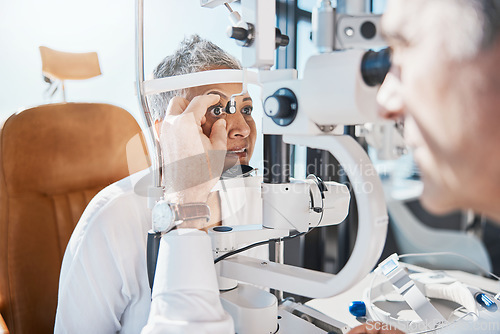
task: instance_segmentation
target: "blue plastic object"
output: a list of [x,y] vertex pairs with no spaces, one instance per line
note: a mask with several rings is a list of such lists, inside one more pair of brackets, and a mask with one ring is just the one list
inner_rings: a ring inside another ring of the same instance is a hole
[[366,306],[364,302],[362,301],[353,301],[349,306],[349,311],[353,316],[358,317],[362,317],[366,316]]
[[482,293],[477,293],[479,294],[476,294],[475,298],[478,303],[487,309],[491,310],[492,311],[496,311],[498,307],[497,306],[495,302],[489,298],[486,294]]
[[214,231],[219,232],[228,232],[232,231],[232,227],[228,226],[217,226],[213,228]]

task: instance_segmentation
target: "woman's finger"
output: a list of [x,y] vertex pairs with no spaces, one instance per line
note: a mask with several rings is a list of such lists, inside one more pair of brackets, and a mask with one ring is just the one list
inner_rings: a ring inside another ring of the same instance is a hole
[[174,116],[182,114],[185,111],[189,104],[188,100],[184,98],[179,96],[176,96],[172,98],[168,104],[167,110],[166,112],[166,116]]
[[201,126],[201,121],[206,112],[209,107],[215,104],[220,100],[220,96],[216,94],[205,95],[197,96],[191,100],[185,111],[187,113],[193,113],[197,125]]

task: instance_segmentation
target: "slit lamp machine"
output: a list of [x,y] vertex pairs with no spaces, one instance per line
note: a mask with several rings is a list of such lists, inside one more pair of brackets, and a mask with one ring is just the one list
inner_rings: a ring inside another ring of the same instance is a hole
[[[201,0],[201,6],[209,8],[225,4],[230,10],[231,24],[227,34],[241,46],[243,70],[216,70],[145,81],[144,71],[143,0],[137,0],[136,43],[136,80],[138,96],[150,139],[150,152],[154,184],[149,190],[150,208],[163,196],[161,168],[161,149],[152,132],[153,126],[146,98],[150,94],[209,84],[241,82],[246,93],[248,83],[261,86],[261,98],[265,115],[262,121],[264,135],[279,135],[285,143],[329,151],[341,163],[349,178],[357,201],[359,221],[356,243],[348,262],[337,275],[320,272],[283,264],[283,240],[293,232],[304,233],[312,228],[342,223],[347,214],[350,200],[349,191],[345,185],[333,182],[324,182],[313,175],[305,180],[292,180],[284,166],[289,166],[288,156],[279,150],[274,140],[265,141],[264,162],[272,165],[262,183],[262,225],[254,225],[214,228],[210,231],[215,259],[246,245],[271,239],[276,240],[276,261],[265,261],[236,254],[216,262],[223,307],[234,317],[236,333],[304,333],[348,332],[347,325],[300,304],[282,300],[257,286],[314,298],[334,296],[352,287],[372,270],[380,257],[386,238],[388,219],[381,182],[366,152],[352,137],[342,134],[345,125],[384,124],[377,116],[375,98],[378,88],[390,67],[389,50],[373,51],[367,47],[383,48],[383,42],[378,31],[380,16],[367,13],[366,1],[347,1],[347,14],[336,14],[329,0],[320,1],[313,13],[313,41],[319,53],[308,58],[301,80],[294,69],[271,69],[275,61],[275,50],[288,44],[288,38],[275,27],[276,16],[275,1],[265,0],[241,0],[241,15],[231,9],[228,3],[233,1]],[[150,257],[155,259],[153,247]]]

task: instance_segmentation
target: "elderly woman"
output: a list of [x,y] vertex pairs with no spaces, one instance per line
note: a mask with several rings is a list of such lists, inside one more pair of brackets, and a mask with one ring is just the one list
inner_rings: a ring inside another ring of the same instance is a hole
[[[150,312],[151,296],[146,267],[146,235],[151,226],[151,212],[147,206],[147,199],[135,192],[137,179],[145,180],[150,171],[146,170],[111,185],[98,194],[88,206],[74,231],[65,253],[61,273],[55,333],[139,333],[146,324]],[[169,194],[169,199],[177,203],[208,202],[212,212],[210,222],[194,222],[192,227],[203,229],[210,225],[219,224],[221,219],[221,197],[209,194],[222,172],[235,164],[248,164],[253,152],[256,138],[256,128],[252,115],[252,101],[248,94],[236,97],[236,112],[232,114],[225,113],[225,107],[231,95],[242,92],[242,84],[233,83],[201,86],[173,92],[162,93],[149,101],[152,108],[164,153],[165,177],[167,184],[179,182],[179,176],[193,178],[192,186]],[[179,49],[172,55],[165,58],[153,72],[156,78],[216,69],[241,69],[238,61],[215,45],[196,36],[183,40]],[[178,281],[185,280],[186,271],[197,258],[196,247],[185,241],[189,251],[182,251],[182,245],[177,251],[177,264],[172,264],[170,272],[174,277],[178,271]],[[222,152],[224,156],[205,160],[201,165],[189,164],[187,169],[167,168],[171,164],[191,156],[196,150]],[[180,298],[167,305],[174,310],[185,309]],[[212,287],[214,281],[201,275],[198,279]],[[213,308],[221,311],[217,296]],[[207,180],[199,175],[211,175]],[[208,169],[208,173],[201,172],[201,168]]]

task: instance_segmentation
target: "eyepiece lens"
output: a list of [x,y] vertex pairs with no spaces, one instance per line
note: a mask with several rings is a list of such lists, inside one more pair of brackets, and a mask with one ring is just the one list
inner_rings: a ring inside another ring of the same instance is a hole
[[390,48],[386,48],[379,51],[375,51],[371,50],[367,51],[363,57],[361,65],[361,72],[365,83],[369,86],[374,86],[382,84],[386,76],[390,69],[391,65],[391,52]]

